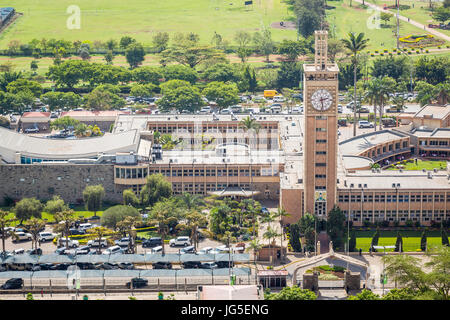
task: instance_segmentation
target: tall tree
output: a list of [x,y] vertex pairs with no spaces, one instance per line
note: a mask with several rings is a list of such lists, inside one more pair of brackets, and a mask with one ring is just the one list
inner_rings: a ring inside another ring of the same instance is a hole
[[41,218],[43,206],[41,202],[35,198],[34,197],[32,198],[24,198],[15,204],[14,210],[16,218],[20,221],[21,225],[22,221],[30,219],[32,217]]
[[328,213],[327,224],[327,232],[333,244],[335,250],[342,249],[343,247],[345,223],[346,219],[345,216],[339,207],[334,206],[332,210]]
[[142,205],[152,206],[156,203],[164,198],[169,198],[172,194],[172,184],[161,174],[155,174],[147,176],[145,185],[142,188],[140,194],[140,200]]
[[102,226],[109,228],[115,231],[117,230],[118,224],[122,221],[127,217],[141,217],[137,209],[131,206],[127,205],[117,205],[111,207],[104,211],[102,216],[100,220]]
[[136,251],[136,239],[137,233],[135,229],[142,221],[142,217],[138,214],[137,216],[125,216],[123,220],[118,222],[117,225],[118,228],[128,234],[128,236],[130,240],[128,244],[128,249],[131,254],[134,254]]
[[[349,39],[344,39],[342,40],[346,49],[350,51],[352,55],[352,63],[354,67],[354,107],[355,105],[354,112],[354,119],[356,119],[356,107],[357,103],[356,98],[357,69],[358,65],[358,53],[367,47],[368,39],[364,39],[364,33],[359,33],[356,37],[354,32],[348,34]],[[356,136],[356,120],[354,120],[353,132],[353,136]]]
[[321,30],[321,24],[325,18],[325,9],[324,5],[323,0],[296,0],[291,2],[293,2],[293,9],[296,16],[296,23],[299,34],[306,38],[314,34],[315,30]]
[[15,219],[10,216],[10,212],[6,211],[0,209],[0,229],[2,241],[2,250],[4,254],[5,252],[5,240],[8,235],[6,229],[6,228],[10,226],[14,220]]
[[142,64],[142,63],[145,59],[145,52],[143,47],[142,44],[138,43],[133,43],[129,45],[128,45],[125,51],[125,55],[126,59],[129,64],[131,69],[133,69],[137,67]]
[[158,231],[161,236],[162,240],[162,254],[165,254],[164,240],[166,236],[169,232],[170,225],[177,224],[180,218],[180,211],[176,204],[175,199],[162,199],[154,204],[150,212],[150,222],[158,225]]
[[134,207],[136,207],[138,204],[139,206],[139,199],[134,192],[133,189],[130,188],[123,191],[123,204],[126,205],[130,205]]
[[105,191],[102,185],[94,185],[90,186],[86,186],[84,190],[83,191],[83,200],[85,204],[86,210],[90,211],[94,211],[94,216],[96,216],[97,211],[101,210],[103,202],[103,199],[105,195]]
[[69,240],[70,233],[70,229],[75,222],[76,220],[75,215],[75,211],[71,209],[67,210],[66,210],[55,213],[54,217],[57,224],[56,223],[53,227],[53,231],[61,233],[62,237],[65,237],[66,246],[64,247],[69,248],[68,242]]
[[45,221],[42,220],[35,217],[33,217],[24,222],[24,225],[32,237],[32,249],[38,248],[38,244],[39,234],[41,231],[45,226]]

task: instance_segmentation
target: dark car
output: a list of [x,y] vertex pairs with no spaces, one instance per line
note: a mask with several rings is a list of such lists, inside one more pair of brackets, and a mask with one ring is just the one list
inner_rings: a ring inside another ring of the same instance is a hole
[[126,283],[126,287],[129,289],[130,289],[132,284],[133,288],[139,288],[147,286],[148,282],[148,280],[146,279],[138,278],[135,278],[131,279],[131,282]]
[[55,253],[60,255],[64,255],[67,249],[66,247],[62,247],[58,248],[56,251],[55,249]]
[[153,238],[146,239],[142,241],[142,247],[147,248],[151,248],[162,245],[162,239],[159,237],[151,237]]
[[132,263],[126,262],[122,262],[118,264],[119,268],[122,269],[130,270],[134,269],[134,265]]
[[1,287],[0,285],[0,289],[4,290],[11,289],[18,289],[22,288],[23,284],[23,279],[21,278],[14,278],[7,280]]
[[232,261],[228,262],[230,261],[216,261],[217,267],[220,268],[225,268],[234,267],[234,262]]
[[214,269],[218,268],[218,267],[217,263],[213,262],[203,262],[202,264],[201,262],[200,268],[205,269]]
[[102,264],[102,268],[105,270],[112,270],[119,269],[119,267],[117,263],[114,263],[106,262]]
[[41,263],[43,264],[39,264],[39,265],[42,271],[43,270],[56,270],[56,266],[54,264],[50,263]]
[[41,269],[40,265],[38,264],[28,263],[25,265],[25,269],[28,271],[40,271]]
[[78,267],[82,270],[93,270],[95,269],[95,265],[93,263],[87,262],[77,262],[76,265]]
[[70,235],[83,235],[87,232],[85,230],[72,228],[70,230],[69,228]]
[[196,251],[194,246],[189,246],[182,248],[180,251],[181,254],[195,254]]
[[201,266],[201,262],[199,261],[186,261],[182,263],[183,268],[186,269],[193,269],[200,268]]
[[153,269],[172,269],[172,264],[168,262],[158,262],[151,264],[153,265]]
[[42,250],[41,248],[37,248],[35,249],[29,250],[26,252],[30,255],[42,255]]
[[55,270],[67,270],[70,265],[71,267],[71,264],[67,263],[62,263],[60,264],[59,264],[55,266]]

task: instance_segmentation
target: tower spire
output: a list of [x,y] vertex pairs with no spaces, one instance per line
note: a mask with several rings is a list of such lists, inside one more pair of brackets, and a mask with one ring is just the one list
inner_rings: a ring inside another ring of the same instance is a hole
[[315,31],[315,63],[316,69],[318,69],[325,70],[327,66],[327,44],[328,32],[325,30],[319,30]]

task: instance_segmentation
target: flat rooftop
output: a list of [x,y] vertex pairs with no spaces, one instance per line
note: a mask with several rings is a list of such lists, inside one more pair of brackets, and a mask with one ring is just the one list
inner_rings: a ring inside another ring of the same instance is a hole
[[414,118],[418,118],[429,117],[432,119],[443,119],[450,115],[450,104],[448,104],[444,106],[436,105],[427,105],[425,106],[417,112],[414,116]]
[[417,137],[421,137],[423,138],[427,137],[440,138],[450,138],[450,128],[437,128],[435,129],[428,129],[430,130],[424,129],[414,129],[414,130],[410,132]]
[[360,135],[346,140],[339,143],[339,148],[342,155],[357,155],[366,150],[376,145],[405,137],[407,136],[394,131],[388,130],[383,130],[381,131],[371,132],[366,134]]

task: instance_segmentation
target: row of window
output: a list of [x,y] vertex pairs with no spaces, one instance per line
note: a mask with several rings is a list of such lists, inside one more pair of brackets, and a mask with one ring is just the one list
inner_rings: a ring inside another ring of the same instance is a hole
[[[178,126],[179,127],[173,126],[162,126],[150,125],[148,130],[157,131],[163,133],[212,133],[244,133],[245,131],[241,128],[236,126],[226,127],[218,127],[214,128],[208,127],[200,127],[194,126],[196,127]],[[277,126],[272,126],[262,125],[260,129],[259,133],[263,133],[265,131],[269,133],[273,132],[277,134],[278,128]]]
[[420,140],[419,145],[426,146],[426,145],[435,146],[448,146],[449,144],[450,143],[446,140]]
[[[350,202],[412,202],[445,202],[445,194],[440,194],[430,195],[423,194],[425,195],[416,194],[408,195],[410,194],[402,195],[383,195],[385,194],[377,195],[373,195],[371,194],[362,196],[360,195],[356,195],[340,194],[338,198],[338,202],[347,202],[348,204],[350,198]],[[447,194],[447,201],[450,202],[450,194]]]
[[[385,220],[389,221],[393,221],[397,220],[397,218],[401,221],[411,220],[416,221],[420,220],[429,221],[433,219],[437,221],[445,220],[446,216],[450,216],[450,210],[445,211],[443,210],[424,210],[421,212],[418,210],[406,211],[408,210],[390,211],[379,211],[377,210],[373,211],[367,210],[369,211],[351,211],[350,215],[350,219],[354,221],[371,220],[372,218],[377,221],[381,221]],[[346,218],[348,218],[348,213],[347,209],[342,211]]]

